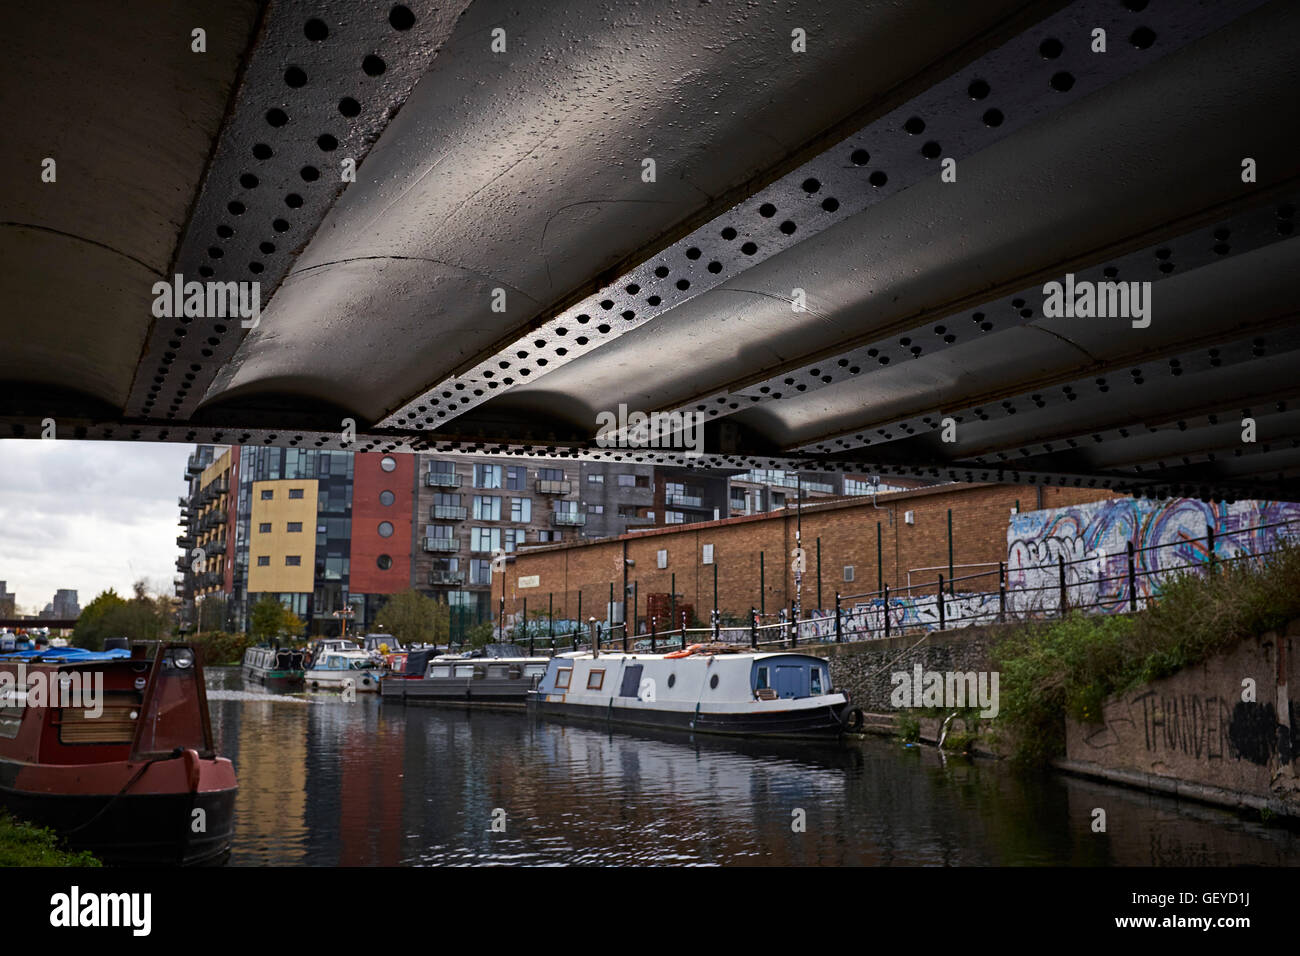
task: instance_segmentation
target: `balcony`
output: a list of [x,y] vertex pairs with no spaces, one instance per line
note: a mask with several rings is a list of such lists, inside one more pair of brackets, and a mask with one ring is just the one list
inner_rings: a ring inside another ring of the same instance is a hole
[[551,523],[556,526],[585,526],[587,517],[586,513],[570,512],[557,512],[551,513]]
[[194,535],[179,535],[176,540],[177,547],[188,550],[194,546],[195,542]]
[[538,479],[536,482],[536,489],[539,494],[554,494],[563,495],[571,493],[572,489],[572,483],[567,480],[560,480]]
[[665,505],[695,508],[704,508],[702,498],[696,495],[674,494],[665,494]]
[[462,483],[462,477],[454,472],[431,472],[426,472],[425,481],[426,486],[433,487],[460,487]]
[[431,518],[436,519],[461,520],[467,519],[467,508],[463,506],[441,505],[434,505],[431,509]]
[[430,577],[430,583],[433,585],[439,585],[458,586],[464,584],[464,572],[458,571],[432,570]]
[[652,517],[648,516],[628,515],[617,515],[629,526],[646,526],[653,525],[656,520]]
[[188,509],[190,505],[190,498],[187,496],[180,496],[178,499],[178,506],[182,509]]
[[454,538],[436,538],[424,537],[424,550],[431,552],[455,552],[459,550],[459,541]]
[[192,474],[199,474],[204,470],[204,466],[195,456],[191,455],[187,461],[187,473]]

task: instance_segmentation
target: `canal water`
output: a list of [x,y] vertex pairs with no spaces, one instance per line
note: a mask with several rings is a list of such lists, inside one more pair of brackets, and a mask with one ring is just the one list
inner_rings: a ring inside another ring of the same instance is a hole
[[[336,694],[275,695],[242,679],[237,668],[210,668],[209,696],[219,751],[233,760],[240,784],[232,865],[662,864],[719,865],[1293,865],[1300,860],[1300,835],[1219,810],[1054,774],[1019,775],[1000,762],[955,757],[878,738],[841,745],[732,741],[693,736],[617,731],[540,721],[529,716],[387,703],[368,693],[347,704]],[[1106,833],[1092,832],[1095,808],[1106,811]]]

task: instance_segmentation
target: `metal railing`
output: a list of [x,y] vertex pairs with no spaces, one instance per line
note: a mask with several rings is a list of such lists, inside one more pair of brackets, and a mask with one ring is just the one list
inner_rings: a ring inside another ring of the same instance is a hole
[[453,552],[459,550],[459,541],[454,538],[440,538],[424,537],[424,550],[431,552]]
[[425,477],[425,484],[429,487],[459,487],[462,483],[462,476],[452,472],[443,472],[427,471]]

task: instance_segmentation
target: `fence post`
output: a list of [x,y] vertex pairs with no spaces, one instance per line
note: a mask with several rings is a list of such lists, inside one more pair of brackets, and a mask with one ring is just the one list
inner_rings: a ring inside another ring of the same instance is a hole
[[751,648],[757,648],[758,644],[758,637],[757,633],[758,621],[758,613],[756,609],[751,606]]
[[528,652],[530,657],[533,656],[534,646],[532,633],[528,625],[527,610],[527,598],[523,598],[523,621],[526,633],[528,637]]
[[796,605],[792,602],[790,610],[791,632],[791,648],[797,647],[798,633],[798,623],[796,615]]
[[938,576],[937,600],[938,604],[939,628],[942,632],[945,628],[944,583],[944,577],[941,572]]
[[1066,581],[1065,562],[1063,555],[1058,555],[1060,614],[1063,618],[1068,610],[1068,598]]
[[841,603],[841,593],[837,590],[835,597],[835,637],[836,643],[842,643]]
[[889,600],[889,587],[886,583],[883,588],[884,606],[884,635],[887,640],[890,636],[891,626]]
[[1130,612],[1136,612],[1137,608],[1136,576],[1135,571],[1135,548],[1132,540],[1128,540],[1126,549],[1127,551],[1127,569],[1129,596],[1129,606]]
[[553,592],[548,593],[548,637],[550,637],[552,644],[554,648],[554,630],[553,601]]
[[1209,570],[1212,575],[1216,569],[1216,556],[1215,551],[1216,547],[1215,538],[1215,529],[1213,525],[1207,525],[1207,545]]
[[686,612],[682,610],[681,619],[681,649],[685,650],[687,646],[686,621]]
[[719,629],[720,627],[720,612],[715,608],[712,613],[712,628],[713,632],[712,637],[715,643],[719,641],[720,637]]
[[653,615],[650,618],[650,653],[652,654],[656,653],[656,637],[657,617]]
[[1006,615],[1006,573],[1005,562],[999,561],[999,623],[1005,623]]

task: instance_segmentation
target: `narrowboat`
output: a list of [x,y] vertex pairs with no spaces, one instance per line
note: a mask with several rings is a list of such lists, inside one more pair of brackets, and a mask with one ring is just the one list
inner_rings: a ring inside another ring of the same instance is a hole
[[261,683],[270,688],[294,688],[302,686],[304,679],[304,653],[299,650],[275,648],[267,646],[256,646],[247,649],[244,656],[242,674],[247,679]]
[[848,692],[832,689],[828,661],[810,655],[784,652],[755,652],[724,644],[700,645],[666,654],[568,652],[552,658],[537,688],[529,694],[528,704],[543,716],[600,720],[605,723],[684,730],[697,733],[771,737],[831,737],[861,729],[862,712],[850,708]]
[[524,708],[527,695],[545,673],[549,657],[489,657],[433,656],[431,651],[412,651],[407,655],[407,672],[385,676],[381,682],[381,696],[383,700],[481,705]]
[[318,650],[308,664],[304,673],[304,687],[310,690],[343,690],[349,683],[356,692],[378,692],[380,679],[384,673],[383,665],[369,654],[359,650],[337,649],[322,649]]
[[55,648],[0,654],[0,801],[17,817],[56,830],[71,848],[89,851],[106,863],[117,865],[190,865],[223,863],[230,853],[237,786],[232,762],[215,754],[201,663],[197,650],[183,643],[153,642],[98,653],[78,648]]

